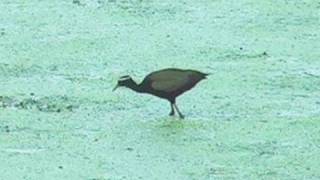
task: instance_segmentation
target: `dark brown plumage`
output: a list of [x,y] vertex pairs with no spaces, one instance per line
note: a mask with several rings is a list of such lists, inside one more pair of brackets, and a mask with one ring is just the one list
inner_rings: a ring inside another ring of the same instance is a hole
[[153,72],[146,76],[142,82],[138,84],[129,76],[122,76],[118,81],[118,83],[114,90],[119,87],[123,86],[131,89],[137,92],[151,94],[161,98],[166,99],[171,103],[171,111],[169,115],[171,116],[175,114],[174,107],[181,118],[185,118],[179,110],[176,104],[176,98],[180,95],[194,87],[197,83],[206,78],[208,74],[204,73],[194,70],[187,70],[171,68],[167,68],[169,69],[165,69]]

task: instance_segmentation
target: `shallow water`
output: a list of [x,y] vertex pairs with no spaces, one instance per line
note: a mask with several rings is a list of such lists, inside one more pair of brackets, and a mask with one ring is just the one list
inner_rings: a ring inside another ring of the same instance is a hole
[[[320,3],[312,0],[294,1],[277,0],[263,1],[244,0],[195,2],[187,0],[177,2],[152,0],[148,1],[136,0],[48,0],[10,1],[0,1],[0,179],[87,179],[91,180],[114,179],[303,179],[320,179],[320,144],[320,59]],[[151,96],[137,94],[125,89],[111,91],[120,75],[131,74],[139,83],[147,73],[166,67],[175,67],[201,70],[212,74],[208,79],[178,99],[178,105],[186,116],[184,120],[168,117],[170,107],[167,102]]]

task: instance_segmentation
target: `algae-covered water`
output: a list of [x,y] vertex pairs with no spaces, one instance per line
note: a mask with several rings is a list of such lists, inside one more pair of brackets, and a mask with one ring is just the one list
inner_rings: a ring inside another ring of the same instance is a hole
[[[168,179],[186,180],[233,179],[320,179],[320,2],[315,0],[228,0],[177,1],[167,0],[1,0],[0,5],[0,179],[13,180],[65,179],[69,180]],[[111,91],[120,76],[129,74],[139,82],[149,72],[168,67],[195,69],[213,74],[177,100],[180,109],[187,117],[183,120],[169,117],[170,106],[168,102],[152,96],[138,94],[126,89]]]

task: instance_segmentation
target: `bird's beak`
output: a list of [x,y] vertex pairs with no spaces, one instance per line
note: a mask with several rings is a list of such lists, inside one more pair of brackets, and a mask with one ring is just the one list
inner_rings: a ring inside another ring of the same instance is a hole
[[113,89],[112,91],[114,91],[119,87],[118,83]]

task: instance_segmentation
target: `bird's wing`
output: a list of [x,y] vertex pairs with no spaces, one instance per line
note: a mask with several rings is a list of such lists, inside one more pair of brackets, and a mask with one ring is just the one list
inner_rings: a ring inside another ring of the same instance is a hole
[[151,83],[152,88],[158,91],[160,91],[169,92],[167,93],[173,92],[179,89],[184,87],[187,83],[188,85],[188,80],[189,80],[188,76],[182,77],[177,77],[171,76],[173,77],[165,78],[167,79],[160,78],[156,80]]

